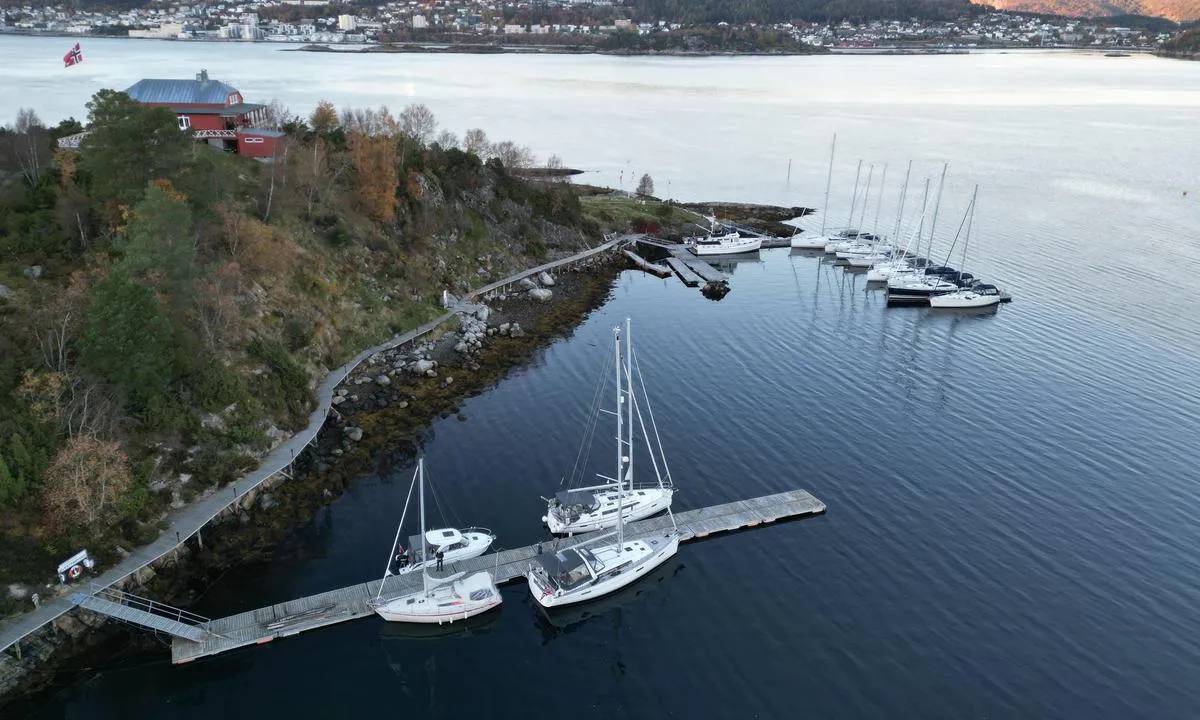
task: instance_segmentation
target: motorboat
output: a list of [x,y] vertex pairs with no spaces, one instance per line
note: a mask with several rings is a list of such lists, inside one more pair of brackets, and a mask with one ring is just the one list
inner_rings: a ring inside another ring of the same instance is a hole
[[708,216],[709,226],[706,236],[686,238],[683,244],[696,256],[726,255],[758,251],[761,247],[762,241],[760,237],[742,237],[740,233],[719,223],[714,216]]
[[[386,570],[377,595],[368,602],[381,618],[390,622],[436,624],[451,623],[484,613],[500,605],[503,599],[490,572],[484,571],[469,573],[458,572],[446,577],[432,578],[429,573],[431,563],[424,559],[414,567],[421,572],[421,588],[405,592],[402,588],[411,581],[393,579],[401,574],[394,571],[396,562],[406,554],[400,546],[401,534],[409,504],[406,500]],[[425,525],[424,478],[424,459],[420,457],[413,481],[418,488],[421,538],[428,540],[433,533],[428,532]],[[412,484],[407,498],[412,497]],[[443,547],[431,543],[431,547]],[[461,532],[454,535],[461,538]]]

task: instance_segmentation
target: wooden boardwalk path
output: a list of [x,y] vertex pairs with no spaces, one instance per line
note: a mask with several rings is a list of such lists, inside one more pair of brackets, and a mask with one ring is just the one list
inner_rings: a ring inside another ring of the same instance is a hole
[[[242,647],[270,642],[274,639],[374,614],[369,602],[380,591],[380,580],[375,580],[210,621],[206,628],[212,633],[198,642],[175,636],[172,646],[172,662],[180,664]],[[675,516],[683,542],[707,537],[713,534],[756,527],[776,521],[825,513],[826,505],[805,490],[794,490],[787,492],[682,512]],[[490,571],[499,584],[520,578],[539,548],[537,544],[490,554],[448,565],[446,573]],[[644,537],[662,532],[672,524],[668,515],[662,515],[630,524],[626,528],[626,538]],[[415,591],[421,584],[420,575],[387,577],[384,594],[391,596]],[[543,551],[552,552],[556,543],[574,543],[588,536],[542,542]]]
[[[172,552],[245,495],[267,480],[289,468],[297,456],[317,437],[332,407],[332,398],[337,387],[357,366],[374,354],[417,341],[456,315],[455,307],[442,316],[413,330],[396,336],[379,345],[363,350],[345,364],[329,373],[316,389],[316,406],[310,415],[308,425],[265,456],[259,467],[223,489],[219,489],[172,513],[162,534],[150,543],[134,550],[119,563],[91,580],[92,585],[103,588],[120,582]],[[46,598],[36,609],[0,621],[0,651],[6,650],[75,607],[67,594]],[[465,295],[463,301],[472,300],[541,272],[569,266],[610,250],[634,236],[614,236],[605,237],[605,242],[595,247],[521,272],[484,286]]]

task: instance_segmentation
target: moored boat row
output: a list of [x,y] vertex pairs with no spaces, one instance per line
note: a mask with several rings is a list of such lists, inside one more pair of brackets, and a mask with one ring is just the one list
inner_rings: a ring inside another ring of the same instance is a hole
[[[542,519],[554,535],[571,535],[615,528],[601,536],[587,535],[578,542],[537,556],[524,573],[533,598],[547,608],[582,602],[607,595],[641,578],[677,553],[680,536],[672,514],[670,528],[646,537],[625,539],[625,524],[670,510],[674,490],[649,403],[634,392],[634,379],[644,388],[632,349],[630,321],[614,330],[613,368],[616,386],[616,437],[617,463],[614,477],[600,476],[604,483],[561,491],[547,501],[547,513]],[[479,557],[493,545],[496,536],[483,528],[427,530],[425,507],[425,463],[421,457],[414,473],[380,588],[370,605],[381,618],[395,623],[440,624],[465,620],[498,607],[503,602],[492,573],[485,571],[436,577],[430,571],[441,572],[445,563]],[[634,484],[633,461],[635,427],[640,427],[648,447],[656,482]],[[385,593],[387,577],[404,575],[421,572],[421,589],[390,595]],[[410,538],[408,551],[401,545],[402,533],[414,488],[417,492],[420,533]],[[595,429],[595,416],[601,411],[597,392],[589,427]]]

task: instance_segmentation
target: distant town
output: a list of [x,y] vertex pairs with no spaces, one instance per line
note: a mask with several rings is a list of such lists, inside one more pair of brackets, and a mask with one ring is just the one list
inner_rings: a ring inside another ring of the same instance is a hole
[[[304,43],[323,45],[366,45],[394,42],[442,42],[534,48],[540,45],[577,45],[619,50],[655,49],[655,36],[678,38],[692,31],[732,31],[776,39],[763,49],[780,53],[808,48],[814,51],[949,51],[991,48],[1076,48],[1152,50],[1171,37],[1171,33],[1106,25],[1099,19],[1046,18],[1006,12],[988,12],[954,22],[917,20],[869,22],[687,25],[662,21],[651,23],[622,18],[622,7],[608,0],[581,3],[562,1],[505,3],[482,0],[443,0],[436,2],[392,2],[372,8],[337,6],[348,11],[325,15],[333,6],[314,0],[286,0],[260,3],[176,4],[118,10],[77,10],[66,4],[52,7],[23,6],[0,9],[0,32],[190,40]],[[704,52],[704,43],[669,46],[673,50]],[[641,42],[626,44],[607,41],[625,36]],[[546,22],[550,18],[581,18],[578,22]]]

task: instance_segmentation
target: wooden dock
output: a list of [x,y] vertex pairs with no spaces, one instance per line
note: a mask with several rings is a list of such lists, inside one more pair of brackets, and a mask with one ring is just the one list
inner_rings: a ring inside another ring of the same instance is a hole
[[647,260],[631,250],[626,249],[622,251],[624,255],[632,261],[636,267],[642,270],[661,277],[669,277],[672,273],[671,269],[665,266],[651,262]]
[[[176,636],[172,645],[172,662],[180,664],[243,647],[267,643],[279,638],[374,614],[369,602],[380,591],[380,580],[375,580],[207,622],[205,637],[199,642]],[[700,539],[719,533],[759,527],[778,521],[825,513],[826,505],[803,489],[682,512],[675,516],[683,542]],[[537,544],[491,554],[449,565],[445,574],[486,570],[493,573],[497,583],[504,583],[521,577],[538,550]],[[626,528],[627,538],[646,537],[670,528],[670,517],[663,515],[629,524]],[[397,595],[415,591],[422,583],[419,574],[387,577],[384,595]],[[573,543],[588,537],[582,535],[575,538],[542,542],[542,551],[553,551],[555,544]]]
[[684,284],[689,287],[695,287],[704,282],[702,278],[688,267],[683,261],[676,257],[670,257],[665,260],[666,264],[670,267]]
[[729,276],[705,262],[694,257],[687,257],[676,255],[685,265],[706,282],[711,283],[721,283],[728,282]]

